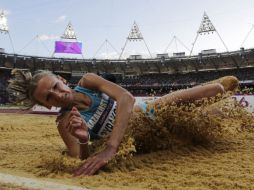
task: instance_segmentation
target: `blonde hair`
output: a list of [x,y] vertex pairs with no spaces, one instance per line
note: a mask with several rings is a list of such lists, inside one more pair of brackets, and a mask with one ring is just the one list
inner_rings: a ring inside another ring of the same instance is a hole
[[31,72],[27,71],[28,70],[13,69],[11,73],[12,77],[8,82],[9,82],[7,89],[9,96],[10,101],[14,103],[21,103],[25,106],[30,108],[31,107],[36,104],[38,104],[42,105],[40,102],[33,97],[33,94],[35,90],[40,79],[46,76],[55,76],[52,72],[43,70],[38,71],[32,76]]

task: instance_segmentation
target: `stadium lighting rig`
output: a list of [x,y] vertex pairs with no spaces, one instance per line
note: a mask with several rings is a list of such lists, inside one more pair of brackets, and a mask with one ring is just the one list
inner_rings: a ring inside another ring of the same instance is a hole
[[5,33],[5,34],[9,32],[9,30],[7,22],[7,18],[3,11],[0,13],[0,31],[1,33]]
[[125,49],[128,42],[139,41],[143,41],[146,47],[151,58],[152,58],[151,52],[150,51],[148,47],[140,30],[139,29],[139,28],[135,21],[134,22],[134,23],[128,36],[120,54],[119,58],[120,60]]
[[128,37],[127,38],[128,40],[133,41],[140,41],[144,39],[140,31],[138,26],[134,20],[134,23],[132,27]]
[[197,32],[197,34],[194,41],[192,45],[192,48],[190,52],[190,57],[194,48],[194,46],[197,40],[199,35],[212,34],[213,34],[215,31],[223,44],[227,52],[228,52],[228,49],[226,45],[222,39],[218,32],[214,26],[206,13],[207,12],[204,12],[202,20],[199,28]]
[[52,56],[53,58],[55,53],[63,53],[76,54],[80,54],[82,57],[84,59],[82,51],[82,43],[77,41],[79,40],[78,39],[76,35],[73,27],[71,23],[72,22],[69,22],[65,30],[63,35],[61,36],[61,40],[59,41],[55,41],[55,48],[53,53]]
[[13,50],[13,54],[14,52],[15,54],[14,47],[11,36],[10,37],[10,33],[8,25],[7,17],[4,12],[3,9],[0,13],[0,33],[7,34],[8,34],[11,44]]
[[65,30],[63,35],[60,37],[63,39],[73,39],[77,40],[77,36],[76,35],[73,27],[71,23],[72,22],[69,22]]
[[201,35],[203,34],[207,34],[205,33],[209,34],[210,31],[212,33],[216,31],[216,30],[211,21],[205,11],[203,17],[203,18],[200,25],[199,29],[197,33]]

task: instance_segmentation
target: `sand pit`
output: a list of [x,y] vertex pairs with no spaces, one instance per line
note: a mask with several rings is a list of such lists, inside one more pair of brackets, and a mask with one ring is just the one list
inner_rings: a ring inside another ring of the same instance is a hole
[[32,190],[34,189],[30,189],[20,186],[14,186],[13,184],[5,183],[0,183],[0,187],[2,187],[0,189],[3,190],[21,190],[19,189],[26,190]]
[[[50,190],[54,189],[69,190],[87,190],[87,189],[82,187],[69,185],[65,185],[61,183],[57,183],[46,180],[33,179],[31,178],[16,176],[4,173],[0,173],[0,179],[1,189],[13,189],[32,190],[41,189]],[[15,183],[15,187],[14,185]]]
[[[254,146],[253,117],[242,112],[234,108],[235,112],[228,110],[226,105],[222,114],[219,120],[210,120],[206,117],[211,111],[213,115],[219,114],[211,109],[201,115],[192,118],[199,123],[201,127],[197,130],[202,130],[201,125],[220,127],[225,127],[226,131],[216,129],[215,132],[226,133],[228,135],[220,135],[216,138],[208,138],[209,142],[203,142],[188,137],[184,134],[176,138],[172,128],[169,129],[170,133],[156,134],[157,138],[149,141],[149,132],[146,133],[148,143],[160,145],[158,150],[147,153],[139,153],[125,159],[111,164],[102,170],[96,175],[89,177],[84,176],[76,178],[72,177],[72,172],[82,163],[77,159],[70,158],[61,154],[65,149],[64,145],[59,136],[55,124],[55,116],[24,115],[18,114],[0,114],[0,172],[37,179],[63,183],[69,185],[75,185],[93,189],[206,189],[254,189],[254,177],[253,173],[254,169]],[[187,124],[179,123],[180,121],[172,121],[168,118],[173,123],[173,127],[178,127],[177,122],[182,126],[186,129],[193,121],[188,120]],[[204,134],[209,136],[211,132],[214,137],[213,130],[209,131]],[[204,124],[201,123],[200,117],[204,117]],[[188,116],[182,112],[182,119]],[[171,136],[166,139],[165,134]],[[189,133],[193,135],[193,130]],[[163,143],[168,145],[163,147]],[[220,126],[219,123],[225,123]],[[159,140],[163,141],[159,144]],[[138,145],[142,145],[141,141]],[[7,185],[5,189],[9,189]]]

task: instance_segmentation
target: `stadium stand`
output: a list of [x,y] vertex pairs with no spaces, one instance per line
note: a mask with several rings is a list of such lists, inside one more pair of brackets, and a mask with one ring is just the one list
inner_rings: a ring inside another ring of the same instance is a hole
[[204,54],[200,53],[198,56],[172,57],[163,57],[151,59],[142,59],[134,60],[130,59],[122,60],[112,60],[82,59],[55,58],[30,56],[13,54],[9,54],[4,52],[0,53],[0,80],[1,96],[0,103],[3,104],[8,102],[8,95],[6,91],[7,80],[10,78],[10,71],[14,68],[27,69],[33,72],[37,70],[49,70],[65,78],[69,83],[71,87],[75,86],[84,73],[91,72],[99,74],[107,79],[117,83],[130,91],[135,95],[150,95],[152,94],[161,95],[170,91],[178,89],[185,88],[203,83],[227,75],[234,75],[240,79],[242,88],[254,86],[254,49],[244,49],[242,48],[238,51],[226,52],[222,53]]

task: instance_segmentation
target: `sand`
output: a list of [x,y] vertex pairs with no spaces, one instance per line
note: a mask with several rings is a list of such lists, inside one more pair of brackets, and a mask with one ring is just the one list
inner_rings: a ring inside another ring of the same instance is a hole
[[[237,105],[231,101],[225,102],[221,106],[217,104],[189,110],[175,108],[159,111],[161,117],[154,121],[142,121],[147,123],[147,128],[140,130],[138,124],[134,125],[131,136],[126,137],[116,161],[111,163],[97,174],[93,176],[72,177],[72,173],[82,162],[77,159],[70,158],[62,154],[65,147],[58,134],[55,124],[55,116],[48,116],[13,114],[0,114],[0,171],[15,175],[43,179],[95,189],[159,189],[235,189],[254,189],[254,131],[254,118]],[[12,189],[10,185],[1,185],[2,189]],[[133,152],[133,144],[137,152]],[[139,122],[134,117],[133,122]],[[181,120],[175,118],[176,114]],[[126,159],[121,159],[123,154]]]
[[31,189],[26,188],[19,186],[15,186],[12,184],[7,184],[9,183],[3,184],[0,183],[0,190],[22,190],[20,189],[25,190],[33,190]]

